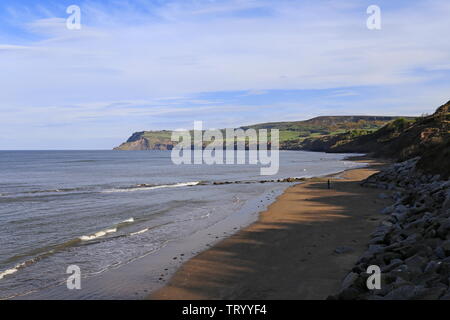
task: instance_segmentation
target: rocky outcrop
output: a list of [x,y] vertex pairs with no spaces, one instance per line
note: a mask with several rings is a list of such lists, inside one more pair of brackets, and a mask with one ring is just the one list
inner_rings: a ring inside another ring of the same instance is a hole
[[149,135],[147,131],[134,132],[128,140],[117,147],[113,150],[135,151],[150,150],[172,150],[174,145],[170,138],[170,133],[167,133],[167,131],[162,131],[162,135]]
[[301,142],[297,144],[290,144],[288,149],[301,149],[305,150],[344,153],[367,153],[374,157],[393,159],[397,161],[404,161],[411,158],[419,156],[421,157],[417,165],[421,170],[435,174],[439,173],[442,177],[446,178],[450,177],[450,166],[448,165],[450,157],[450,101],[436,109],[435,113],[429,116],[421,117],[415,120],[407,119],[396,119],[373,133],[367,134],[361,131],[355,130],[340,134],[305,139]]
[[162,143],[152,143],[146,138],[137,139],[139,140],[124,143],[117,147],[113,149],[115,150],[132,151],[155,150],[172,150],[173,146],[172,144]]
[[[361,186],[379,188],[387,190],[379,196],[383,198],[392,197],[395,203],[379,212],[386,217],[373,233],[366,252],[360,258],[354,267],[343,280],[341,292],[334,296],[330,296],[329,299],[374,299],[378,300],[411,299],[450,299],[450,180],[441,180],[439,175],[424,174],[421,170],[417,170],[418,157],[404,162],[395,164],[386,170],[372,176],[363,182]],[[370,265],[380,266],[381,272],[381,288],[369,290],[366,282],[369,276],[367,270]]]
[[140,139],[134,141],[128,142],[128,141],[122,144],[118,147],[114,148],[114,150],[148,150],[149,148],[149,144],[148,140],[144,138],[140,138]]

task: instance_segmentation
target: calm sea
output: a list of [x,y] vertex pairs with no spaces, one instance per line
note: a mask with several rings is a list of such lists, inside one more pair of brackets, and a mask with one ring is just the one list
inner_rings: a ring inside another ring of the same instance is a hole
[[[346,155],[288,151],[280,153],[280,170],[276,176],[260,176],[260,167],[255,165],[172,165],[169,151],[0,151],[0,298],[11,297],[53,286],[66,280],[66,267],[74,264],[82,268],[84,276],[93,276],[159,250],[169,241],[182,239],[200,230],[216,224],[243,206],[247,202],[275,188],[286,188],[288,183],[258,183],[257,180],[317,176],[341,171],[358,165],[349,161],[342,161]],[[248,183],[226,184],[213,184],[226,181],[230,182],[239,181]]]

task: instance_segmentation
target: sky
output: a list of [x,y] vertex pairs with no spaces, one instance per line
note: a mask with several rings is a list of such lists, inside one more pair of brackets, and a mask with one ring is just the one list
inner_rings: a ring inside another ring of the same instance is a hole
[[[192,128],[194,121],[203,121],[205,128],[224,128],[273,121],[303,120],[322,115],[396,115],[413,116],[431,112],[450,99],[450,0],[347,0],[152,0],[118,1],[96,0],[1,0],[0,5],[0,149],[110,149],[124,141],[135,131]],[[81,30],[67,29],[66,22],[70,15],[66,11],[69,5],[77,5],[81,11]],[[366,24],[370,4],[381,8],[381,30],[369,30]]]

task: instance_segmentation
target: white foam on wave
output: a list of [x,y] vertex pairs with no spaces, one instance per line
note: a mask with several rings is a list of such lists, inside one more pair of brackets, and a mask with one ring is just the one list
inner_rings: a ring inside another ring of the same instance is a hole
[[151,188],[155,189],[159,188],[163,188],[168,187],[166,188],[175,187],[193,186],[200,184],[200,181],[195,181],[193,182],[179,183],[171,185],[166,185],[151,187]]
[[191,182],[177,183],[175,184],[165,185],[149,186],[132,188],[112,189],[106,190],[102,192],[104,193],[127,192],[141,191],[146,190],[152,190],[164,188],[173,188],[180,187],[193,186],[197,185],[201,182],[199,181],[195,181]]
[[136,232],[130,233],[130,236],[141,234],[146,232],[150,229],[148,228],[146,228],[142,230]]
[[[44,255],[42,255],[27,261],[18,264],[12,268],[6,270],[2,272],[0,272],[0,280],[7,276],[14,274],[21,269],[39,260],[39,258]],[[91,235],[84,235],[78,238],[82,241],[88,241],[96,239],[105,236],[105,235],[117,232],[117,227],[113,227],[115,228],[106,229],[95,233]],[[132,217],[130,218],[125,220],[120,223],[130,223],[134,222],[134,218]],[[51,250],[46,253],[47,254],[55,252],[53,251],[55,250]],[[143,230],[137,233],[142,233],[148,230],[147,228],[145,231]]]
[[15,267],[10,269],[9,269],[1,273],[0,274],[0,280],[4,278],[4,277],[15,273],[19,270]]
[[11,275],[15,273],[20,269],[26,266],[27,262],[23,262],[10,269],[8,269],[0,273],[0,280],[4,278],[6,276]]
[[80,240],[84,241],[88,241],[96,239],[100,237],[102,237],[108,234],[117,232],[117,228],[113,228],[111,229],[103,230],[91,235],[83,236],[79,237]]

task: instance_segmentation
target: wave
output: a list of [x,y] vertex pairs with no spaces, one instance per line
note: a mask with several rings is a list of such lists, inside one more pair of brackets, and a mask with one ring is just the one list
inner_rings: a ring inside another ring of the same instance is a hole
[[31,265],[45,257],[50,255],[50,254],[54,253],[55,250],[51,250],[49,251],[44,253],[33,258],[17,264],[12,268],[6,270],[2,272],[0,272],[0,280],[1,280],[5,277],[11,275],[24,268],[30,265]]
[[[104,236],[113,233],[117,232],[118,229],[123,226],[134,222],[136,220],[132,217],[117,224],[111,228],[99,231],[93,234],[81,236],[75,239],[72,239],[60,244],[44,248],[38,249],[32,253],[28,253],[27,255],[34,254],[38,254],[33,258],[20,263],[15,266],[0,273],[0,280],[7,276],[11,275],[24,268],[36,262],[57,252],[64,250],[65,248],[74,246],[84,241],[90,241]],[[10,259],[14,259],[20,258],[20,256],[16,256]]]
[[150,228],[145,228],[145,229],[135,232],[130,233],[130,236],[132,236],[144,233],[148,231],[149,229]]
[[148,190],[152,190],[164,188],[173,188],[191,186],[199,185],[202,181],[195,181],[191,182],[187,182],[172,184],[160,185],[156,185],[140,184],[135,186],[124,188],[111,189],[103,191],[103,193],[127,192],[139,191]]
[[76,188],[62,188],[35,190],[28,190],[20,191],[16,193],[6,192],[8,193],[0,193],[0,198],[4,201],[20,201],[30,199],[34,199],[38,197],[54,197],[59,196],[73,195],[77,194],[78,195],[88,193],[93,191],[93,188],[89,187],[80,187]]
[[132,223],[135,221],[133,217],[131,217],[115,225],[111,228],[99,231],[93,234],[89,235],[84,235],[78,238],[83,241],[90,241],[104,236],[108,234],[115,233],[116,233],[119,228],[124,226],[125,225]]
[[[131,217],[116,224],[109,228],[75,238],[56,245],[49,246],[34,250],[25,254],[12,257],[9,261],[11,262],[16,261],[31,255],[34,255],[34,257],[23,262],[16,264],[15,266],[0,273],[0,280],[17,272],[22,269],[31,265],[43,259],[67,248],[98,239],[99,238],[115,233],[121,228],[127,225],[129,225],[135,222],[135,218]],[[133,236],[142,234],[150,230],[161,227],[168,224],[191,220],[209,218],[210,212],[204,215],[185,220],[180,220],[168,222],[150,227],[147,227],[141,230],[122,235],[123,236]],[[175,185],[191,185],[191,183],[181,183]]]
[[0,280],[2,279],[6,276],[16,273],[17,271],[25,266],[25,262],[20,264],[19,264],[14,267],[10,269],[5,270],[4,272],[0,273]]
[[[175,188],[202,185],[208,185],[212,184],[216,185],[229,184],[242,184],[266,182],[277,182],[277,180],[266,180],[262,181],[258,180],[235,180],[231,181],[197,181],[183,182],[171,184],[163,184],[159,185],[151,184],[139,184],[119,187],[109,186],[109,189],[105,189],[105,186],[88,186],[72,188],[61,188],[23,191],[16,193],[0,193],[0,202],[11,202],[18,201],[33,200],[37,197],[51,197],[73,195],[80,195],[94,192],[95,193],[116,193],[125,192],[144,191],[168,188]],[[302,170],[306,172],[306,169]]]
[[[131,217],[116,224],[112,227],[90,234],[81,236],[64,242],[59,244],[38,249],[23,255],[12,257],[9,262],[32,255],[36,256],[23,262],[16,264],[15,266],[0,273],[0,280],[6,277],[14,274],[20,270],[25,268],[45,258],[63,250],[69,247],[73,247],[82,243],[89,243],[89,242],[116,232],[121,228],[135,222],[135,218]],[[134,236],[142,234],[156,228],[162,227],[162,226],[183,221],[189,221],[191,220],[209,218],[210,212],[204,215],[185,220],[180,220],[168,222],[150,227],[147,227],[141,230],[122,235],[123,236]],[[191,183],[184,183],[181,185],[191,185]]]
[[43,195],[47,196],[54,195],[71,194],[83,192],[94,192],[99,191],[102,193],[127,192],[143,190],[151,190],[163,188],[171,188],[178,187],[193,186],[197,185],[201,183],[201,181],[193,181],[191,182],[184,182],[180,183],[159,185],[147,184],[139,184],[131,186],[114,188],[105,190],[101,190],[101,187],[89,186],[84,187],[68,188],[40,189],[42,190],[26,190],[16,193],[0,193],[0,197],[5,198],[12,198],[33,197]]
[[138,184],[133,186],[121,187],[103,190],[101,186],[89,186],[73,188],[60,188],[36,190],[27,190],[16,193],[0,192],[0,202],[11,202],[33,200],[37,197],[50,197],[74,195],[80,195],[94,192],[106,193],[127,192],[159,189],[164,188],[173,188],[199,185],[202,181],[193,181],[191,182],[187,182],[161,185],[143,184]]
[[67,192],[80,191],[84,189],[82,188],[55,188],[57,189],[41,190],[25,191],[22,193],[26,194],[30,194],[45,193],[54,193]]
[[108,234],[117,232],[117,228],[111,228],[113,229],[108,229],[97,232],[91,235],[85,235],[78,238],[83,241],[88,241],[96,239],[100,237],[102,237]]

